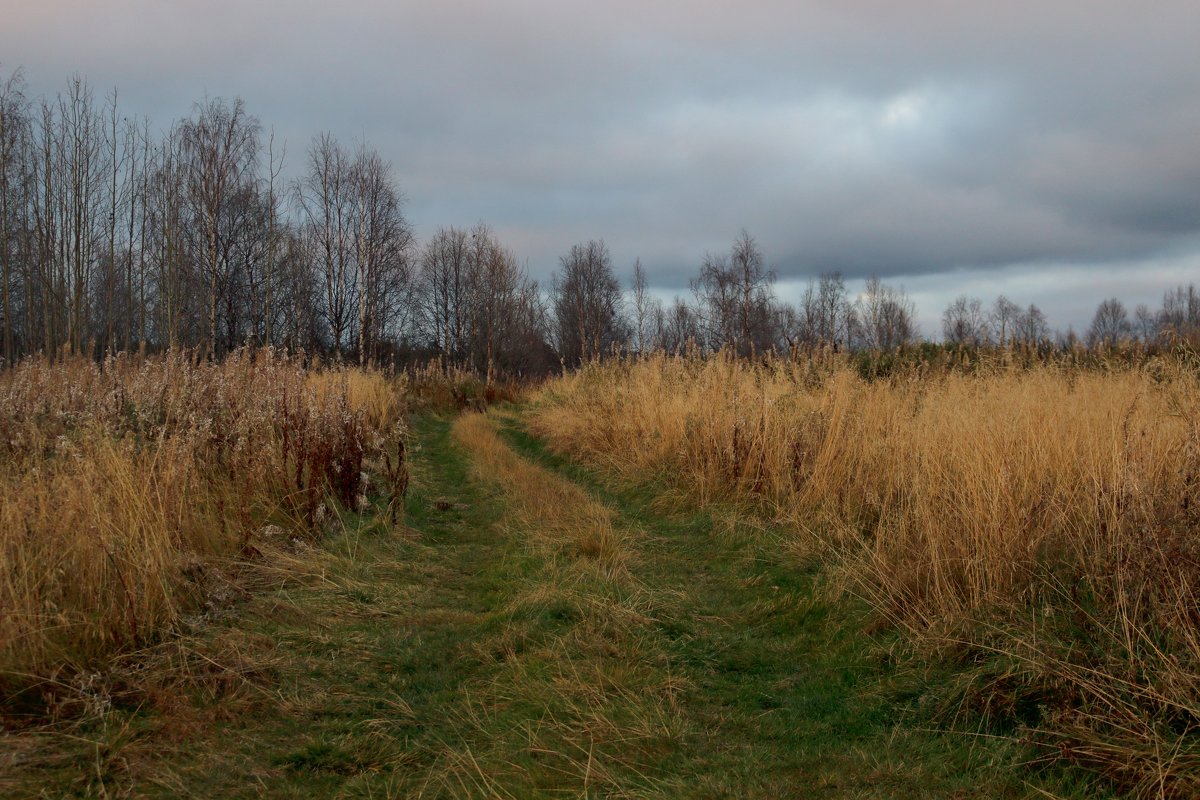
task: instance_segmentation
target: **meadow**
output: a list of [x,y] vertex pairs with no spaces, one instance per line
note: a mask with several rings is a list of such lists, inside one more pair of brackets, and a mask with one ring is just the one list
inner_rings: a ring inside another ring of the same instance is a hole
[[[1159,354],[1042,356],[1031,351],[939,352],[936,358],[866,359],[820,350],[788,357],[679,354],[601,360],[530,386],[498,386],[438,363],[402,375],[319,363],[265,351],[240,351],[215,364],[187,354],[23,361],[0,373],[0,737],[0,790],[12,796],[215,795],[421,796],[780,797],[801,789],[845,797],[1192,797],[1200,793],[1200,543],[1200,360],[1183,347]],[[158,673],[182,664],[165,693]]]
[[876,379],[850,359],[830,354],[752,362],[731,358],[665,357],[597,364],[544,385],[536,398],[529,427],[555,450],[596,466],[622,482],[657,484],[682,501],[732,502],[791,531],[785,546],[799,548],[824,564],[827,593],[866,599],[883,625],[901,629],[920,659],[953,664],[957,671],[945,699],[952,718],[990,730],[1018,731],[1050,758],[1096,769],[1136,796],[1193,796],[1200,791],[1200,635],[1200,541],[1195,537],[1200,516],[1200,387],[1194,354],[1184,349],[1173,356],[1118,360],[1023,359],[1005,350],[968,362],[913,366]]

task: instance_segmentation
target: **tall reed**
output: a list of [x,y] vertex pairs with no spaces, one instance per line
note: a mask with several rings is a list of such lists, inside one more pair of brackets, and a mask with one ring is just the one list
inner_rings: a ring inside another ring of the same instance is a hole
[[368,473],[386,458],[395,458],[405,420],[398,386],[379,374],[347,370],[307,371],[298,358],[240,351],[219,364],[196,363],[187,352],[152,358],[117,357],[98,364],[87,360],[25,361],[0,374],[0,649],[0,693],[13,698],[160,637],[187,613],[203,609],[212,566],[261,556],[268,545],[266,533],[313,536],[339,507],[365,503]]
[[973,702],[1030,730],[1057,755],[1101,769],[1135,794],[1193,796],[1200,792],[1200,389],[1195,370],[1183,362],[1147,359],[1113,369],[1034,365],[1026,369],[982,364],[971,370],[899,371],[886,380],[865,381],[850,363],[829,355],[812,359],[653,358],[593,366],[555,380],[542,389],[532,424],[557,449],[601,466],[628,480],[663,479],[694,498],[748,502],[790,526],[828,556],[841,585],[867,597],[885,618],[909,631],[922,646],[1003,672],[978,679]]

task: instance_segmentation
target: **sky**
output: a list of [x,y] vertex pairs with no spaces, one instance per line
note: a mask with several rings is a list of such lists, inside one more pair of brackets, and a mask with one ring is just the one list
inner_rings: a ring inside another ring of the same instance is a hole
[[725,253],[742,228],[754,235],[778,277],[778,293],[793,300],[812,276],[839,269],[853,289],[872,273],[911,293],[925,335],[938,336],[942,309],[958,294],[1039,304],[1055,328],[1085,330],[1097,303],[1110,295],[1157,309],[1166,288],[1200,279],[1200,47],[1196,47],[1198,0],[1042,0],[796,0],[585,2],[514,0],[320,0],[6,0],[0,12],[0,65],[23,68],[33,94],[55,95],[73,73],[83,75],[100,95],[115,85],[123,108],[165,129],[204,96],[243,97],[250,111],[287,143],[289,170],[298,171],[312,136],[328,130],[348,144],[363,138],[391,162],[419,238],[428,238],[440,226],[488,222],[539,280],[547,280],[572,243],[603,237],[622,277],[640,257],[656,294],[685,293],[706,252]]

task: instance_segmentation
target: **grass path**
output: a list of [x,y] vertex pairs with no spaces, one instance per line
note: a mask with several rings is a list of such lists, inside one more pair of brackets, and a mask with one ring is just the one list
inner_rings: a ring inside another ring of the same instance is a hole
[[684,797],[688,798],[907,797],[993,798],[1039,796],[1010,765],[1016,754],[1007,741],[925,732],[907,708],[929,678],[898,672],[865,638],[854,607],[831,607],[817,598],[813,568],[789,558],[777,532],[714,519],[709,513],[663,510],[652,489],[617,491],[549,453],[523,431],[517,417],[473,415],[452,421],[429,417],[418,422],[407,525],[392,531],[373,520],[354,519],[328,546],[319,577],[248,602],[224,636],[273,666],[268,674],[193,700],[177,715],[128,713],[117,737],[109,724],[77,758],[26,768],[19,784],[32,795],[243,797]]

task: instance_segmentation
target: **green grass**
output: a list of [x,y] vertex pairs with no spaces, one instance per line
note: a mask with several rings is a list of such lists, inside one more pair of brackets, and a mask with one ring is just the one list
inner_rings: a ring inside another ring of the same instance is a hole
[[789,545],[787,532],[757,524],[752,513],[730,507],[662,513],[662,486],[619,487],[551,452],[512,419],[503,427],[504,436],[516,450],[588,487],[647,533],[642,578],[648,585],[684,596],[679,617],[664,624],[661,648],[695,685],[694,728],[706,733],[677,765],[677,776],[694,789],[678,796],[1021,797],[1036,793],[1032,784],[1069,796],[1083,776],[1059,773],[1037,775],[1015,769],[1028,754],[1015,740],[984,731],[970,733],[941,731],[925,705],[947,678],[944,668],[917,669],[911,661],[891,657],[903,644],[888,633],[865,635],[871,616],[865,605],[846,599],[834,605],[821,598],[819,565]]
[[912,797],[995,798],[1037,796],[1034,784],[1061,796],[1084,796],[1071,773],[1038,773],[1013,768],[1027,753],[1011,738],[937,731],[926,700],[947,675],[892,656],[901,643],[864,633],[867,611],[857,603],[822,601],[819,568],[787,546],[786,532],[759,525],[734,509],[664,511],[656,486],[616,487],[546,451],[512,416],[504,416],[503,437],[514,449],[552,473],[575,481],[613,509],[635,552],[628,575],[613,576],[529,545],[528,534],[505,517],[505,484],[472,478],[469,455],[455,448],[447,419],[428,415],[416,420],[412,486],[404,528],[389,530],[373,517],[346,516],[344,531],[324,542],[314,575],[244,603],[231,621],[208,633],[215,653],[241,652],[249,662],[271,665],[217,692],[205,687],[174,711],[155,703],[120,710],[71,735],[85,744],[43,734],[39,758],[16,759],[3,786],[9,796],[378,797]]

